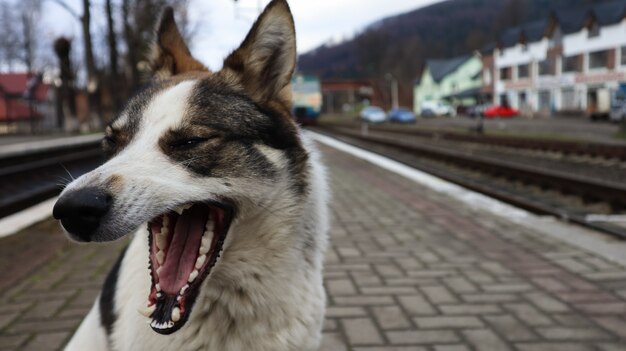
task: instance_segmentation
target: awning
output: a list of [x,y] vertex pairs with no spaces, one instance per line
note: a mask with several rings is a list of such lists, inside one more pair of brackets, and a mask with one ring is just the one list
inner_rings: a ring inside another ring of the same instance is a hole
[[475,87],[477,88],[472,88],[453,94],[444,97],[444,99],[457,99],[474,98],[478,98],[481,94],[481,88],[479,87]]

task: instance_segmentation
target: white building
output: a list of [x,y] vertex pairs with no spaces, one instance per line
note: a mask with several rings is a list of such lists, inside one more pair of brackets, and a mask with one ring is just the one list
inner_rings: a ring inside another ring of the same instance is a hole
[[499,104],[507,103],[527,114],[550,115],[555,112],[564,114],[585,112],[591,115],[607,114],[609,106],[618,91],[626,91],[626,1],[621,0],[602,4],[586,9],[554,13],[547,19],[530,23],[508,30],[501,35],[498,45],[494,52],[494,103]]

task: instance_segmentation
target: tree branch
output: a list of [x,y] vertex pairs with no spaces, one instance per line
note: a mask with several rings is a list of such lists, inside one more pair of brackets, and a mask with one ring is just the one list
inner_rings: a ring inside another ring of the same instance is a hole
[[63,0],[50,0],[53,2],[57,4],[63,8],[74,17],[78,20],[81,20],[81,16]]

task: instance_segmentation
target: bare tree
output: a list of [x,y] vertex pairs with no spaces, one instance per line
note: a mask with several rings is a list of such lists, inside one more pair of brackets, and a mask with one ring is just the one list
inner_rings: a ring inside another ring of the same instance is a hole
[[177,17],[177,22],[184,38],[188,43],[194,33],[194,31],[190,24],[188,16],[188,10],[189,0],[146,0],[140,1],[126,0],[122,0],[123,33],[127,51],[126,56],[129,80],[131,84],[131,89],[136,89],[140,84],[142,80],[142,74],[145,73],[148,66],[146,60],[152,41],[154,27],[163,9],[167,6],[173,6]]
[[14,18],[19,15],[11,4],[3,1],[4,2],[0,2],[0,31],[3,33],[0,37],[0,63],[9,70],[12,70],[13,66],[19,61],[20,55],[20,37],[19,28],[14,25]]
[[70,56],[71,48],[71,41],[66,38],[62,37],[55,40],[53,47],[59,61],[60,79],[60,84],[56,88],[56,105],[57,125],[63,130],[66,126],[65,121],[68,115],[72,119],[76,118],[77,114],[75,102],[74,79],[74,73],[72,68]]
[[87,77],[88,107],[91,123],[97,123],[101,122],[97,116],[100,111],[99,90],[100,89],[97,69],[94,58],[91,30],[91,5],[90,0],[82,0],[83,8],[83,12],[81,16],[70,6],[63,0],[51,0],[63,8],[81,23],[84,50],[84,55]]
[[22,48],[21,61],[26,67],[29,74],[33,74],[35,70],[36,50],[38,44],[37,40],[39,31],[39,23],[41,15],[41,2],[37,0],[22,0],[19,5],[22,33],[20,43]]
[[109,51],[109,67],[110,67],[108,83],[109,90],[113,103],[113,109],[116,110],[120,108],[121,102],[121,97],[118,60],[119,54],[117,44],[117,34],[115,30],[115,24],[111,0],[106,0],[105,5],[105,11],[107,19],[107,39]]

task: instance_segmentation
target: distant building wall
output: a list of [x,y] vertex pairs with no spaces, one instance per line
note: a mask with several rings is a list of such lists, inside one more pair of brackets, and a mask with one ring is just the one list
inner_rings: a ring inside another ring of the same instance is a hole
[[477,103],[477,97],[467,96],[455,98],[458,95],[471,90],[476,90],[476,94],[479,94],[482,83],[483,64],[481,58],[477,55],[472,55],[437,81],[433,77],[427,64],[420,80],[414,87],[414,110],[416,114],[422,114],[422,104],[427,101],[445,101],[454,105],[469,105]]
[[[527,114],[548,116],[557,113],[570,113],[585,114],[607,113],[609,104],[614,92],[626,83],[626,19],[622,19],[616,23],[603,25],[592,15],[588,16],[579,29],[564,33],[560,30],[546,30],[546,34],[538,41],[531,43],[520,42],[510,47],[500,47],[494,50],[494,66],[492,72],[495,79],[493,103],[507,102]],[[559,23],[553,24],[558,29]]]

